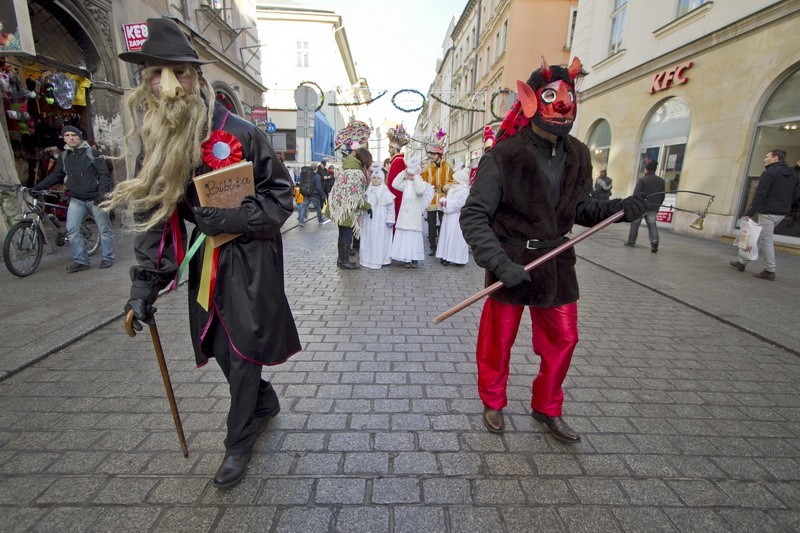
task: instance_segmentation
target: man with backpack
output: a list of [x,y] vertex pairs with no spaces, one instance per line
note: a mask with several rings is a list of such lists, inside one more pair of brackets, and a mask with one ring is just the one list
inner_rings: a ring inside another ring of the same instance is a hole
[[319,224],[322,225],[324,222],[322,211],[323,202],[328,198],[322,187],[322,181],[318,173],[315,173],[310,166],[304,166],[301,170],[299,185],[300,192],[304,199],[302,203],[298,208],[298,222],[301,227],[305,227],[305,217],[308,209],[309,203],[313,203],[315,207]]
[[55,169],[32,189],[36,191],[43,190],[57,184],[63,183],[70,194],[66,225],[70,245],[74,262],[66,268],[66,272],[73,273],[92,268],[81,229],[88,214],[91,214],[99,229],[102,256],[99,267],[103,269],[111,267],[114,261],[113,236],[110,223],[109,214],[98,206],[103,197],[111,191],[113,184],[106,160],[98,150],[90,146],[83,138],[83,132],[76,127],[67,125],[63,128],[61,133],[65,143],[65,150],[57,160]]

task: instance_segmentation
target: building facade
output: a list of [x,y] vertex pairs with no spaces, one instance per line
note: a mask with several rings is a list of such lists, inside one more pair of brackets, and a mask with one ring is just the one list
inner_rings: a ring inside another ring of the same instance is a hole
[[[570,55],[572,32],[578,4],[578,0],[469,0],[460,16],[449,31],[451,49],[445,53],[451,64],[451,68],[441,70],[436,76],[450,76],[450,92],[432,93],[427,97],[439,102],[447,110],[448,124],[443,128],[449,132],[448,159],[474,166],[482,154],[482,132],[485,125],[491,125],[496,130],[508,110],[516,99],[516,80],[526,81],[533,70],[540,66],[542,56],[552,65],[567,65]],[[418,121],[418,126],[435,126],[431,120],[425,124]],[[425,134],[436,133],[434,129]]]
[[335,12],[285,4],[260,3],[257,7],[257,25],[263,49],[261,68],[264,83],[267,87],[265,102],[269,118],[277,127],[277,132],[286,135],[286,150],[282,151],[285,161],[299,164],[331,159],[337,156],[313,142],[312,136],[296,136],[297,131],[311,135],[315,128],[312,122],[308,123],[310,131],[305,131],[304,125],[298,124],[298,105],[295,100],[295,93],[300,86],[311,88],[316,95],[317,129],[329,127],[335,133],[353,119],[368,121],[365,106],[347,105],[366,101],[370,96],[366,80],[358,76],[341,16]]
[[[763,169],[763,157],[772,148],[786,150],[790,167],[800,158],[800,2],[793,0],[673,0],[651,3],[617,0],[606,2],[580,0],[572,53],[580,57],[589,73],[583,80],[579,96],[578,122],[572,133],[589,143],[595,172],[605,168],[614,181],[613,198],[630,195],[646,160],[656,160],[659,174],[667,180],[669,192],[665,204],[693,212],[662,211],[659,224],[680,232],[693,232],[689,224],[707,208],[709,197],[681,192],[688,190],[714,195],[701,235],[713,238],[732,238],[737,231],[739,219],[750,202]],[[800,222],[796,212],[776,227],[776,242],[800,250]]]

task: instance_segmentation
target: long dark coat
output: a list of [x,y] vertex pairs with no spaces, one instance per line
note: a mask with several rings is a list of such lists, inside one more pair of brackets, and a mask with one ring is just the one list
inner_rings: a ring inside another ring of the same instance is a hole
[[[466,241],[472,248],[476,263],[486,269],[486,287],[497,281],[494,270],[509,260],[522,266],[545,254],[560,243],[559,239],[568,235],[574,223],[586,226],[594,225],[621,209],[620,200],[595,200],[590,197],[592,168],[588,147],[569,134],[557,145],[557,149],[566,151],[566,164],[560,182],[560,195],[556,206],[549,201],[547,177],[536,161],[535,150],[550,150],[553,145],[534,134],[529,127],[495,145],[480,161],[478,173],[460,217],[460,223]],[[491,296],[504,303],[542,307],[560,306],[579,300],[579,290],[574,266],[576,259],[574,249],[569,249],[530,272],[532,280],[510,288],[503,287]],[[523,242],[530,239],[554,242],[550,248],[526,249]]]
[[[249,213],[248,229],[245,234],[221,246],[213,302],[208,313],[197,302],[203,246],[197,251],[188,268],[188,295],[190,330],[197,363],[202,366],[213,355],[207,350],[211,340],[205,334],[214,315],[221,320],[235,351],[244,359],[261,364],[279,364],[302,348],[284,290],[284,282],[281,226],[293,211],[292,195],[293,183],[285,168],[278,159],[264,134],[252,124],[233,114],[226,116],[228,110],[217,104],[214,111],[214,130],[225,120],[224,130],[236,136],[242,144],[244,158],[254,163],[255,195],[247,197],[241,206]],[[166,222],[163,226],[136,236],[135,249],[139,265],[131,268],[132,284],[131,297],[155,301],[158,292],[171,282],[177,270],[170,224]],[[190,184],[183,202],[178,205],[180,232],[185,238],[184,221],[195,222],[191,207],[198,205],[194,185]],[[204,165],[198,172],[203,173],[211,170]],[[192,243],[198,234],[196,229],[192,235]]]

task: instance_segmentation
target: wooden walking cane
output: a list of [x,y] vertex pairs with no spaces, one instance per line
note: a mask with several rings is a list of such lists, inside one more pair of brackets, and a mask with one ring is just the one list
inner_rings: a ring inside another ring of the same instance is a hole
[[[578,243],[624,217],[624,211],[620,210],[606,219],[555,248],[525,266],[524,271],[529,272],[545,262],[566,250],[573,247]],[[460,311],[492,293],[504,286],[502,281],[497,281],[488,287],[468,298],[447,311],[434,318],[433,323],[438,324]]]
[[[186,459],[189,455],[188,449],[170,378],[163,351],[157,327],[153,317],[149,326],[153,343],[167,396],[173,419],[183,455]],[[136,337],[136,332],[133,328],[134,313],[133,310],[129,310],[126,316],[125,323],[125,329],[130,337]]]

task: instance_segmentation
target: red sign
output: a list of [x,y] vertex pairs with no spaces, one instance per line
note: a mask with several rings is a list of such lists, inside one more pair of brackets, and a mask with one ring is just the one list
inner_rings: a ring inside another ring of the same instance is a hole
[[121,26],[125,37],[126,45],[128,51],[139,51],[142,45],[148,37],[148,28],[146,23],[136,23],[132,24],[125,24]]
[[680,85],[688,82],[689,78],[685,76],[685,72],[693,66],[693,62],[688,61],[656,74],[652,78],[649,93],[652,94],[658,91],[664,90],[675,85]]
[[254,124],[261,126],[265,126],[267,123],[267,109],[264,107],[252,107],[251,115],[251,119]]
[[672,223],[673,215],[673,210],[659,210],[656,216],[656,221],[664,223]]

